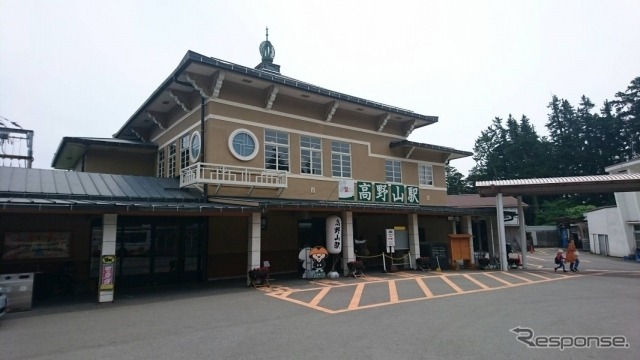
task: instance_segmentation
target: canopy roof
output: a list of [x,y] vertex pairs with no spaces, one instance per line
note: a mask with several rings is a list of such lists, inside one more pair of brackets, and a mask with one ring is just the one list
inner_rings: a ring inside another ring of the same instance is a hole
[[602,175],[529,179],[500,180],[486,181],[478,181],[475,185],[480,196],[495,196],[499,193],[512,196],[527,195],[575,194],[582,193],[601,193],[624,192],[633,192],[640,191],[640,174],[614,174],[612,175]]

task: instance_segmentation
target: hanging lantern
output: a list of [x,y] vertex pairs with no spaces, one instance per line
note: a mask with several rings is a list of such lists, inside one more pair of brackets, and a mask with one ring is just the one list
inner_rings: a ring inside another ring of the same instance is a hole
[[326,219],[326,248],[330,254],[337,254],[341,253],[342,247],[342,222],[340,217],[334,215],[330,216]]

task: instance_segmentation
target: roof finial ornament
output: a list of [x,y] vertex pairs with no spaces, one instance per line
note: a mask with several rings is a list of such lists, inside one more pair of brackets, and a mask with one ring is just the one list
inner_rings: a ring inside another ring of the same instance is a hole
[[266,27],[266,40],[261,43],[259,47],[259,50],[262,57],[262,61],[265,62],[272,62],[275,56],[275,49],[268,39],[268,27]]
[[275,49],[268,39],[268,27],[266,27],[266,40],[260,44],[259,49],[261,55],[262,61],[255,69],[274,71],[280,73],[279,65],[273,64],[273,60],[275,56]]

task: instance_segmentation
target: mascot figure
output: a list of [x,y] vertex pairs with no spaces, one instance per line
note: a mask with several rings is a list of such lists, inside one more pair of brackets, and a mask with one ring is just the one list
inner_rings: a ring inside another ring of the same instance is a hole
[[315,273],[313,277],[316,278],[324,278],[325,276],[324,267],[327,265],[325,260],[328,256],[328,251],[324,247],[320,246],[316,246],[311,248],[309,252],[309,257],[312,262],[311,267]]

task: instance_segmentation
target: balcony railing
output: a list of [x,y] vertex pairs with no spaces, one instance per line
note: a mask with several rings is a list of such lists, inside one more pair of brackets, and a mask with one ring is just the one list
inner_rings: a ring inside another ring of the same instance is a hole
[[202,163],[197,163],[181,170],[180,179],[180,187],[185,187],[191,185],[202,185],[206,184],[248,187],[252,188],[257,187],[265,188],[282,189],[287,188],[287,172],[278,170],[268,170],[256,168],[239,167],[216,164]]

